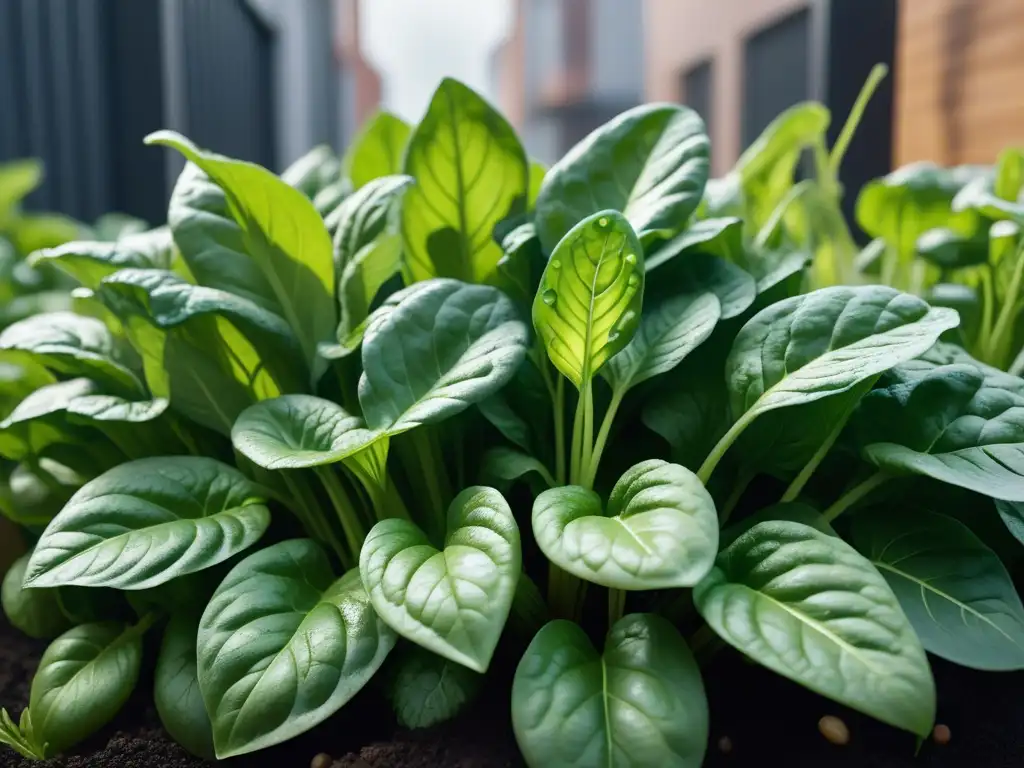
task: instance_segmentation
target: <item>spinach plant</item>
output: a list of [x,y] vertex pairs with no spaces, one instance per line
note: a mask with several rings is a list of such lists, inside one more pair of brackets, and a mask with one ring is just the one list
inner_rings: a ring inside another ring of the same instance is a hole
[[[13,623],[36,636],[53,637],[19,722],[2,713],[0,740],[32,758],[65,750],[115,715],[137,682],[147,635],[160,634],[154,689],[157,710],[172,736],[195,754],[225,758],[281,743],[326,720],[375,680],[405,726],[424,727],[452,717],[487,686],[499,648],[518,657],[511,693],[512,725],[529,766],[700,766],[708,743],[709,716],[701,667],[725,644],[806,687],[922,738],[933,726],[936,693],[925,651],[983,670],[1024,668],[1024,610],[999,554],[1024,531],[1024,434],[1016,416],[1021,381],[943,340],[961,324],[958,312],[889,285],[814,286],[856,257],[845,221],[807,212],[839,209],[834,173],[853,128],[825,153],[821,107],[805,105],[769,128],[728,180],[709,184],[705,125],[691,109],[662,103],[637,107],[601,126],[547,171],[529,160],[510,125],[469,87],[445,79],[416,127],[382,113],[340,158],[320,147],[281,174],[209,152],[168,131],[147,140],[179,151],[189,160],[169,200],[169,243],[159,230],[113,243],[80,240],[32,256],[72,276],[91,314],[38,314],[0,332],[0,355],[38,365],[48,376],[0,422],[0,450],[60,503],[16,506],[35,547],[5,578],[2,603]],[[794,192],[793,176],[807,135],[823,171],[813,191]],[[1001,539],[981,522],[1005,522]]]

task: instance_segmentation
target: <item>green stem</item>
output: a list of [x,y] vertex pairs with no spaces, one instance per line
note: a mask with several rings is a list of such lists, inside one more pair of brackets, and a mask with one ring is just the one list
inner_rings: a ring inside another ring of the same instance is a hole
[[570,483],[576,485],[584,485],[584,475],[589,465],[593,449],[593,393],[591,381],[588,379],[580,391],[574,422],[572,459],[570,469]]
[[736,440],[744,430],[756,417],[757,413],[749,409],[736,421],[714,447],[701,466],[697,474],[702,483],[706,486],[714,470],[725,454],[728,449]]
[[790,502],[795,500],[803,489],[838,438],[859,402],[859,398],[851,398],[851,402],[826,438],[787,488],[780,501],[785,502]]
[[360,551],[366,532],[357,512],[339,479],[330,466],[316,467],[316,473],[323,484],[334,507],[342,526],[350,552],[356,557]]
[[1022,278],[1024,278],[1024,241],[1023,239],[1017,250],[1013,275],[1006,293],[993,331],[988,349],[988,362],[1003,368],[1001,357],[1002,336],[1012,324],[1017,304],[1017,298],[1020,292]]
[[755,249],[765,248],[769,240],[778,226],[790,205],[806,192],[813,188],[813,181],[805,179],[791,187],[777,205],[755,238]]
[[191,455],[198,456],[203,455],[199,448],[192,437],[175,416],[172,415],[169,421],[171,427],[174,433],[183,444]]
[[743,471],[738,475],[733,488],[730,494],[722,506],[718,511],[719,515],[720,526],[724,526],[728,520],[750,483],[757,474],[751,471]]
[[842,513],[865,497],[882,484],[890,480],[891,476],[880,469],[868,478],[849,489],[835,502],[822,513],[822,522],[831,523]]
[[289,506],[310,537],[330,546],[347,571],[352,565],[352,555],[338,539],[330,523],[322,517],[318,510],[314,499],[312,504],[308,503],[311,493],[308,486],[293,475],[288,469],[280,473],[292,495],[293,503]]
[[574,620],[578,618],[579,611],[585,591],[585,583],[577,577],[563,570],[553,563],[549,563],[548,601],[553,617]]
[[613,393],[599,431],[588,468],[584,477],[584,487],[592,488],[597,474],[602,456],[617,412],[626,393],[626,388],[616,388]]
[[410,441],[418,460],[419,472],[427,498],[435,534],[443,539],[447,528],[445,503],[439,480],[438,474],[442,469],[437,466],[428,436],[421,426],[408,433]]
[[995,300],[993,283],[994,279],[992,264],[986,263],[981,270],[980,275],[982,287],[982,316],[978,339],[975,345],[978,351],[977,357],[984,359],[987,355],[987,346],[992,334],[993,320]]
[[625,590],[613,589],[608,589],[608,622],[610,627],[622,618],[624,614],[627,594]]
[[885,64],[879,63],[873,67],[853,106],[841,131],[832,149],[829,163],[832,176],[838,176],[841,165],[849,145],[862,119],[867,106],[882,80],[887,76],[888,68]]
[[567,480],[566,471],[566,458],[564,412],[565,390],[565,381],[564,377],[559,376],[554,392],[553,407],[556,470],[555,474],[559,485],[565,485]]

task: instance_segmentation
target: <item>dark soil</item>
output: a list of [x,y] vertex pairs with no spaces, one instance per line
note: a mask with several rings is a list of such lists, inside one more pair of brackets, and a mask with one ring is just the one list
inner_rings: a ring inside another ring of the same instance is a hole
[[[951,743],[941,746],[927,740],[915,758],[915,739],[816,696],[726,651],[704,674],[712,708],[712,733],[706,766],[816,768],[992,768],[1024,766],[1024,673],[990,674],[969,671],[932,659],[939,692],[939,722],[951,728]],[[327,723],[287,744],[225,763],[250,768],[306,768],[318,753],[334,755],[333,768],[507,768],[521,765],[510,730],[507,702],[482,699],[464,717],[443,727],[413,732],[394,727],[389,711],[379,698],[371,693],[358,697]],[[173,743],[161,729],[148,689],[143,685],[113,724],[80,746],[74,754],[39,764],[25,760],[0,746],[0,768],[196,768],[205,764]],[[28,699],[30,679],[46,643],[26,639],[0,619],[0,703],[16,718]],[[829,743],[818,733],[818,720],[824,715],[836,715],[849,726],[850,743],[842,748]],[[724,736],[732,745],[727,754],[719,748]]]

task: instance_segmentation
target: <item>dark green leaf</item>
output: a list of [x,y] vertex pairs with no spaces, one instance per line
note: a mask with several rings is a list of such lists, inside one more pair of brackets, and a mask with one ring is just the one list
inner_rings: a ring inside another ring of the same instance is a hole
[[70,624],[59,607],[56,589],[26,589],[23,585],[23,579],[30,555],[26,553],[12,564],[3,579],[0,596],[4,613],[12,626],[33,638],[42,639],[54,638],[69,628]]
[[154,699],[161,722],[173,739],[191,753],[204,759],[213,760],[215,756],[211,723],[202,698],[198,680],[196,647],[199,618],[185,615],[174,615],[166,627],[154,674]]
[[406,644],[397,660],[392,678],[389,682],[389,695],[399,724],[406,728],[426,728],[451,719],[461,712],[483,687],[484,677],[462,665],[437,655],[414,644]]

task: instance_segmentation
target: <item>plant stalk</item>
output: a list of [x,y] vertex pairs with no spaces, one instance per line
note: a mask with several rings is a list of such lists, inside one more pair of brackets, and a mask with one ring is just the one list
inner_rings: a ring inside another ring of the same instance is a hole
[[608,618],[609,628],[624,616],[627,594],[625,590],[613,589],[608,589]]
[[846,510],[861,500],[882,484],[890,480],[891,476],[881,469],[868,478],[849,489],[835,502],[822,513],[822,522],[831,523]]
[[350,552],[357,558],[367,532],[351,500],[337,476],[329,466],[316,467],[316,473],[324,486],[329,496],[341,523]]
[[566,471],[566,455],[564,413],[565,389],[565,377],[559,376],[555,389],[555,394],[553,404],[554,432],[555,446],[555,458],[556,464],[555,475],[559,485],[565,485],[567,480]]
[[749,409],[736,421],[714,447],[698,470],[698,479],[706,486],[712,474],[730,446],[734,443],[749,424],[756,418],[756,413]]
[[1017,298],[1021,289],[1021,283],[1024,278],[1024,239],[1016,250],[1016,261],[1011,281],[1006,293],[995,324],[987,351],[988,362],[999,367],[1003,367],[1002,338],[1006,331],[1011,328],[1017,306]]
[[593,487],[605,447],[617,412],[626,393],[625,388],[616,388],[613,392],[611,400],[602,422],[588,467],[584,477],[583,486],[589,489]]
[[720,527],[725,525],[750,483],[756,475],[755,472],[744,470],[737,477],[733,488],[726,500],[718,511],[719,517]]
[[830,172],[837,177],[846,152],[867,107],[871,99],[881,82],[888,73],[888,67],[880,62],[873,67],[856,100],[832,149],[829,161]]
[[438,474],[442,469],[436,466],[435,455],[432,451],[428,435],[424,432],[424,428],[420,427],[408,433],[411,444],[415,452],[418,462],[418,469],[427,497],[426,501],[431,512],[431,519],[436,535],[443,538],[446,530],[446,508]]

